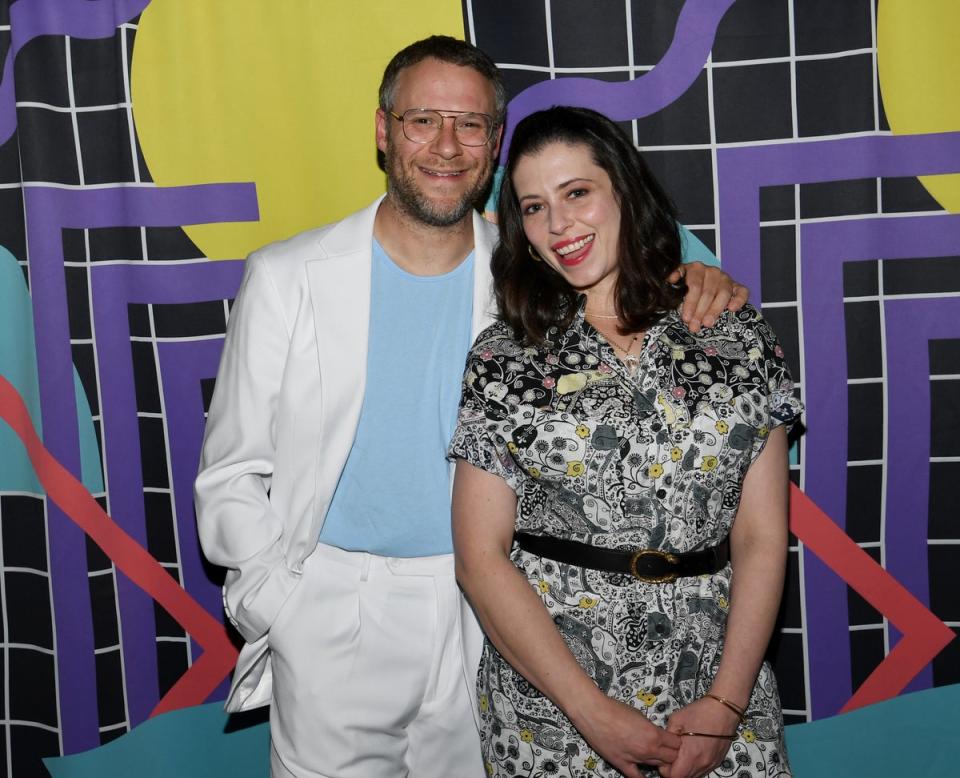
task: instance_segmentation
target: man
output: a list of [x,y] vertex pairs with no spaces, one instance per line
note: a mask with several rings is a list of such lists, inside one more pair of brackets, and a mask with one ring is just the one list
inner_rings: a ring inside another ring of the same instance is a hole
[[[474,210],[489,186],[504,122],[505,93],[493,61],[471,45],[451,38],[432,37],[398,52],[385,71],[376,118],[377,147],[384,153],[388,187],[384,198],[337,223],[304,233],[251,254],[232,314],[208,420],[196,495],[201,542],[210,561],[228,569],[223,594],[227,614],[247,642],[241,653],[227,707],[234,711],[271,703],[271,767],[273,776],[468,778],[483,776],[471,699],[481,636],[455,585],[449,523],[450,470],[444,455],[455,421],[464,356],[473,338],[490,321],[489,258],[496,231]],[[718,271],[692,266],[687,285],[708,289],[693,318],[719,314],[730,296],[730,281]]]

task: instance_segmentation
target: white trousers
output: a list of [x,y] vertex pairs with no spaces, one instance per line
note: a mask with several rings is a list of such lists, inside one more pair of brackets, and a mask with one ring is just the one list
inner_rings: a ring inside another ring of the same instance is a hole
[[272,655],[274,697],[271,708],[271,775],[277,778],[480,778],[485,775],[463,664],[459,623],[460,605],[451,555],[405,559],[350,552],[321,544],[304,564],[303,577],[271,627],[268,640]]

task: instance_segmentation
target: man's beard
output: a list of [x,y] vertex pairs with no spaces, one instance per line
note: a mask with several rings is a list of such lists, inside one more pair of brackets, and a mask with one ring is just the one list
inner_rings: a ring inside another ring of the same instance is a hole
[[388,191],[398,207],[414,219],[426,225],[434,227],[447,227],[459,223],[481,201],[489,186],[491,177],[492,160],[488,160],[473,186],[463,194],[459,200],[452,204],[442,204],[431,201],[418,186],[413,177],[407,172],[398,158],[393,144],[388,140],[385,155],[385,167],[388,183]]

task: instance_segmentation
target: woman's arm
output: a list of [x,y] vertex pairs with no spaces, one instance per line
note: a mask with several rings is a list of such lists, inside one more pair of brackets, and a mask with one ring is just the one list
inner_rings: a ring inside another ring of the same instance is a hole
[[573,724],[599,755],[629,778],[643,778],[637,764],[666,765],[675,760],[681,739],[650,723],[640,712],[606,696],[577,663],[530,584],[510,560],[517,497],[502,479],[458,459],[453,492],[453,531],[457,576],[486,633],[505,659],[565,713]]
[[[788,541],[788,479],[786,431],[782,426],[773,430],[762,452],[749,469],[744,480],[741,501],[730,535],[733,572],[730,599],[731,603],[722,658],[710,692],[746,709],[775,623],[783,587]],[[735,713],[717,700],[705,696],[671,716],[668,728],[672,732],[691,731],[713,733],[733,733],[739,723]],[[701,775],[718,765],[729,747],[729,741],[690,736],[684,738],[679,757],[674,764],[661,770],[662,775],[676,778]]]

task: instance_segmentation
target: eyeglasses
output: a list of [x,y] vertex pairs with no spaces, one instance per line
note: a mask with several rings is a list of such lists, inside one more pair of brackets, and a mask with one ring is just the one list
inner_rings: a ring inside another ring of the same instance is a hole
[[487,114],[474,112],[449,112],[445,115],[436,110],[421,108],[412,108],[399,115],[392,111],[388,111],[392,117],[401,122],[404,136],[412,142],[423,144],[433,141],[441,131],[446,118],[452,118],[456,140],[464,146],[483,146],[490,140],[494,127],[493,118]]

